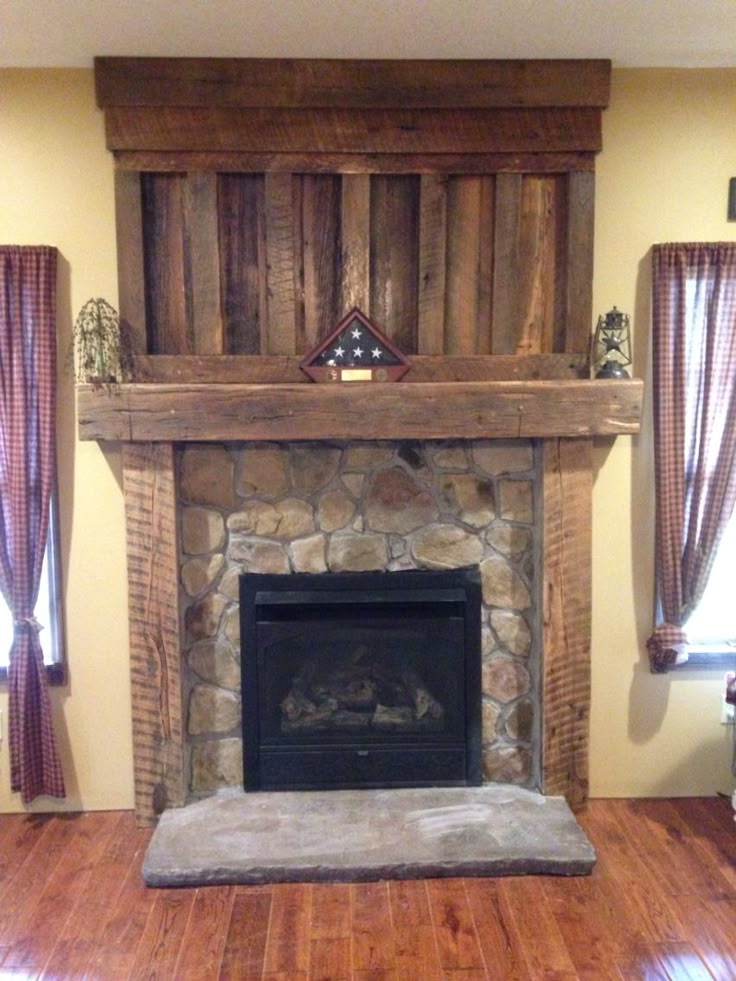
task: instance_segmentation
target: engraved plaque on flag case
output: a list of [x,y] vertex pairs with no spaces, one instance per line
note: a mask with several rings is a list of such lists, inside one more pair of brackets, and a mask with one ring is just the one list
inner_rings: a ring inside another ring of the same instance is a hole
[[408,360],[388,338],[357,308],[353,308],[301,362],[300,368],[317,382],[388,382],[397,381],[411,368]]

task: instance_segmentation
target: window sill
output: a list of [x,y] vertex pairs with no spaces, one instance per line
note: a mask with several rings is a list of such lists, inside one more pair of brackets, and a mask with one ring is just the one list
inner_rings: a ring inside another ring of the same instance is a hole
[[736,648],[714,647],[712,648],[704,647],[691,650],[687,661],[679,665],[673,666],[671,670],[679,671],[713,669],[721,671],[732,669],[736,669]]

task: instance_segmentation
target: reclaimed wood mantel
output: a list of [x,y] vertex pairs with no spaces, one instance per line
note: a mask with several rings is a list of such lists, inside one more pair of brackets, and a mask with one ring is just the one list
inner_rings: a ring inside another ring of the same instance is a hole
[[528,381],[391,384],[122,384],[109,389],[85,384],[78,387],[79,438],[140,442],[214,441],[244,440],[549,438],[638,433],[643,387],[641,380]]

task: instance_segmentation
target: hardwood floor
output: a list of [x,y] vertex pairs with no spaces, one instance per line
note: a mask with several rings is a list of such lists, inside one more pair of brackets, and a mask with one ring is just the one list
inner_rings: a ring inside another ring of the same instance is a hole
[[171,890],[145,889],[140,876],[141,861],[150,833],[136,830],[130,812],[93,813],[74,816],[0,816],[0,978],[89,979],[320,979],[362,981],[413,981],[489,979],[736,979],[736,829],[728,801],[716,799],[594,801],[580,820],[598,852],[598,863],[590,878],[531,877],[397,881],[362,884],[299,884]]

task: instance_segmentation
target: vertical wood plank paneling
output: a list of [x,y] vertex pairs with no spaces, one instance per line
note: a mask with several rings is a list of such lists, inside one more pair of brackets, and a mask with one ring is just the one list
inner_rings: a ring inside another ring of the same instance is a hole
[[166,807],[182,806],[185,794],[183,749],[178,587],[178,562],[174,447],[166,443],[148,444],[124,443],[122,451],[127,549],[135,795],[137,820],[141,823],[151,823]]
[[447,228],[447,178],[440,175],[426,174],[421,176],[420,193],[418,327],[417,349],[420,354],[445,354],[445,315]]
[[514,354],[519,333],[519,293],[518,286],[519,264],[522,178],[520,174],[497,174],[496,181],[494,239],[493,312],[491,341],[493,354]]
[[265,229],[264,206],[265,196],[263,175],[239,174],[222,174],[218,180],[218,203],[222,305],[224,324],[224,354],[262,354],[261,339],[267,319],[265,296]]
[[568,352],[589,353],[593,314],[592,303],[594,222],[594,186],[595,176],[593,172],[572,172],[567,177],[567,212],[566,299],[564,348],[559,349]]
[[370,254],[371,284],[371,319],[390,337],[405,354],[417,353],[416,331],[418,302],[419,202],[419,178],[414,176],[380,176],[371,178],[371,231]]
[[144,251],[141,178],[139,173],[119,170],[115,174],[115,196],[118,285],[120,308],[121,329],[125,331],[130,344],[131,353],[149,354],[146,320]]
[[493,283],[494,257],[495,182],[494,176],[480,177],[481,187],[479,205],[479,220],[480,224],[478,270],[478,303],[475,354],[492,354]]
[[543,516],[543,748],[543,793],[550,795],[563,794],[572,808],[580,808],[586,803],[588,794],[588,742],[590,699],[591,564],[592,492],[592,440],[588,438],[545,439],[542,444]]
[[340,262],[341,258],[340,235],[341,188],[339,178],[332,175],[303,175],[302,182],[303,289],[304,314],[302,330],[297,340],[297,352],[306,353],[340,320]]
[[182,174],[143,174],[142,179],[146,301],[150,353],[181,354],[192,353],[194,347],[186,303],[187,298],[184,241],[183,187],[185,179]]
[[480,245],[479,213],[481,190],[480,178],[475,177],[457,177],[448,182],[447,241],[447,285],[446,312],[448,328],[446,340],[446,353],[454,355],[475,353],[478,307],[478,264]]
[[183,190],[183,206],[185,233],[185,258],[187,299],[187,308],[191,315],[194,354],[223,354],[223,343],[220,288],[219,241],[217,198],[217,175],[213,172],[192,172],[187,175]]
[[265,354],[296,354],[296,332],[297,318],[295,290],[296,274],[294,222],[294,192],[292,174],[266,173],[265,178],[266,257],[266,271],[268,306],[268,319],[265,335]]
[[370,248],[370,176],[366,174],[347,174],[342,176],[341,189],[341,238],[342,250],[341,273],[341,288],[342,314],[347,313],[352,307],[357,307],[370,317],[370,272],[369,268]]
[[525,355],[552,351],[554,316],[556,240],[554,214],[554,178],[526,175],[523,179],[520,233],[518,295],[520,315],[519,332],[514,353]]

